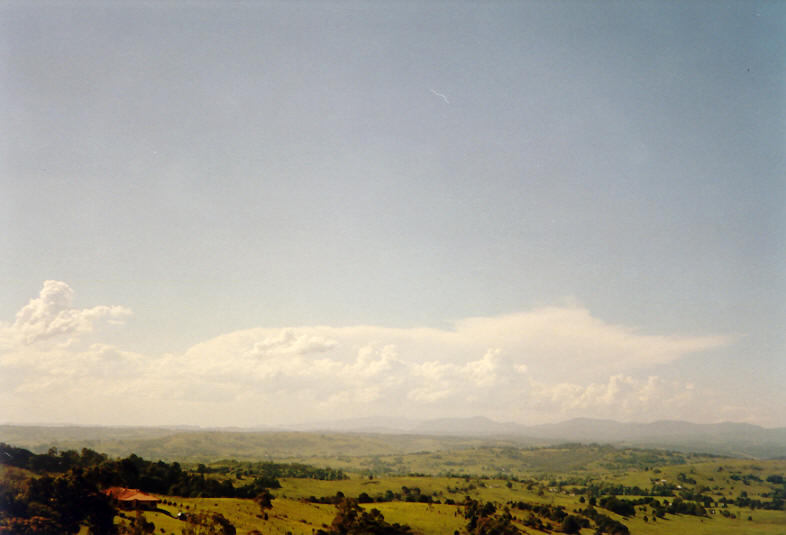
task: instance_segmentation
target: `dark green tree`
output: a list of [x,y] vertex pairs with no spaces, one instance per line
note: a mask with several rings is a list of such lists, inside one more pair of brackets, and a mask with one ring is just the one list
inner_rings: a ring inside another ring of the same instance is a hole
[[265,489],[257,495],[254,500],[260,507],[263,510],[272,508],[272,501],[275,497],[266,489]]
[[317,535],[409,535],[411,531],[408,525],[391,524],[385,521],[381,512],[376,509],[366,511],[358,505],[356,500],[344,498],[336,504],[337,512],[328,531],[318,530]]

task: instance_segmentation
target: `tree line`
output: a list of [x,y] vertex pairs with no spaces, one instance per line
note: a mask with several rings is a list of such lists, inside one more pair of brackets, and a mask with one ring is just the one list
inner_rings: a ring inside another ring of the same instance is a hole
[[139,489],[146,492],[185,497],[224,497],[255,498],[265,493],[267,489],[281,487],[279,482],[275,477],[260,476],[243,485],[235,487],[230,479],[219,480],[188,472],[177,463],[151,462],[133,454],[123,459],[110,459],[105,455],[86,448],[80,453],[72,450],[60,452],[53,448],[44,454],[36,454],[28,450],[0,443],[0,464],[26,470],[38,475],[33,477],[26,473],[10,471],[0,482],[0,535],[59,535],[77,533],[82,525],[86,525],[92,534],[111,534],[117,532],[112,520],[117,512],[108,496],[100,491],[113,485]]
[[184,497],[223,497],[254,498],[264,489],[281,487],[277,478],[265,475],[258,476],[248,483],[236,487],[231,479],[218,479],[184,470],[178,462],[150,461],[133,454],[121,459],[110,459],[105,455],[86,448],[82,449],[81,454],[72,450],[60,452],[53,448],[45,454],[36,454],[24,449],[0,443],[0,463],[29,470],[35,473],[63,473],[78,469],[84,478],[101,488],[120,486],[139,489],[148,492]]

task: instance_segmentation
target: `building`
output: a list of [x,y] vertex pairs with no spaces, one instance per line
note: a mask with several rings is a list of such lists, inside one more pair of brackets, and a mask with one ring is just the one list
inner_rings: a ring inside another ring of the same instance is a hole
[[104,490],[104,493],[115,501],[118,507],[125,509],[155,509],[161,501],[159,498],[143,492],[137,489],[132,489],[121,487],[111,487]]

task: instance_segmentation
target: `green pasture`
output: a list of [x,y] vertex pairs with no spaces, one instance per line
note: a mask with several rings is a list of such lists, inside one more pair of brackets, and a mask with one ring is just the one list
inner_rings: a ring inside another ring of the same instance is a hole
[[[468,496],[481,502],[493,502],[501,512],[508,503],[521,502],[562,506],[572,514],[589,505],[576,490],[591,484],[610,484],[641,488],[646,495],[655,483],[677,485],[677,494],[683,490],[701,491],[716,502],[724,497],[731,502],[744,491],[748,497],[766,501],[775,487],[765,479],[772,474],[786,475],[786,460],[765,461],[723,458],[664,452],[569,446],[565,447],[512,450],[508,448],[465,448],[455,451],[347,458],[345,468],[362,471],[348,472],[348,479],[331,481],[280,477],[281,488],[272,490],[275,498],[265,521],[257,504],[248,499],[165,498],[177,504],[161,507],[173,515],[187,506],[192,510],[219,512],[232,521],[241,535],[253,532],[308,535],[330,524],[335,513],[335,506],[308,502],[309,498],[330,498],[339,493],[354,499],[364,493],[376,500],[394,493],[396,500],[364,504],[365,508],[378,508],[387,521],[410,525],[414,533],[425,535],[461,532],[466,524],[462,506],[443,504],[448,498],[460,504]],[[637,507],[636,515],[626,518],[598,507],[599,512],[625,524],[634,535],[673,533],[720,534],[786,534],[786,512],[741,508],[730,504],[725,509],[730,516],[722,516],[720,504],[714,503],[708,510],[708,517],[669,514],[657,520],[651,507],[643,505]],[[381,462],[404,466],[425,474],[444,472],[443,466],[461,467],[450,476],[381,475],[365,468]],[[155,523],[157,532],[179,534],[183,524],[160,512],[144,514]],[[542,533],[522,524],[529,512],[511,508],[515,525],[524,533]],[[443,503],[428,504],[403,501],[408,491]],[[335,467],[326,457],[323,463],[312,464]],[[551,521],[552,533],[558,532],[558,524]],[[586,535],[595,532],[593,528],[581,530]],[[517,462],[518,470],[509,470]],[[674,497],[657,497],[671,501]],[[496,477],[480,477],[492,473]],[[565,470],[558,470],[563,461]]]
[[[509,445],[482,445],[462,444],[461,448],[450,450],[436,450],[404,453],[353,456],[349,455],[326,455],[314,454],[306,456],[293,455],[278,457],[282,462],[300,462],[317,466],[328,466],[350,472],[379,475],[398,475],[415,474],[438,475],[476,475],[521,477],[549,474],[582,474],[599,473],[608,474],[623,473],[631,469],[708,461],[713,458],[706,455],[653,450],[619,449],[605,445],[582,446],[573,444],[559,446],[522,448]],[[220,462],[213,465],[221,466]]]
[[[331,523],[336,509],[331,505],[311,504],[296,500],[284,499],[275,499],[272,508],[264,512],[253,500],[224,498],[195,498],[161,497],[175,504],[162,504],[157,511],[146,511],[142,513],[146,520],[155,523],[155,533],[179,535],[187,523],[176,518],[178,512],[191,513],[200,512],[219,513],[231,521],[236,528],[238,535],[245,535],[256,530],[264,534],[274,533],[301,535],[311,535],[314,530]],[[125,512],[127,517],[133,517],[134,512]],[[268,519],[263,519],[266,512]]]
[[[178,511],[191,512],[197,511],[221,513],[235,525],[238,535],[246,535],[256,530],[265,534],[311,535],[313,531],[330,524],[336,509],[331,505],[314,504],[291,498],[278,498],[273,501],[273,507],[267,511],[268,519],[260,518],[261,510],[251,499],[177,498],[165,497],[176,505],[163,505],[158,512],[143,512],[146,519],[155,523],[155,533],[179,535],[186,524],[174,518]],[[786,513],[782,511],[749,511],[730,506],[729,510],[737,514],[736,520],[715,515],[705,518],[683,515],[670,515],[653,522],[648,510],[648,523],[643,520],[644,514],[637,512],[636,516],[627,518],[599,509],[603,513],[626,524],[633,535],[666,534],[738,534],[765,535],[786,534]],[[410,525],[415,534],[430,535],[451,534],[456,530],[461,531],[466,524],[461,506],[399,502],[365,504],[366,509],[375,508],[381,511],[387,521]],[[569,512],[581,506],[576,497],[562,496],[547,496],[544,503],[564,504]],[[545,533],[514,522],[524,534]],[[521,521],[527,513],[512,508],[512,515]],[[591,528],[581,531],[586,535],[594,532]],[[425,482],[420,481],[421,488],[426,488]],[[355,490],[349,486],[345,491]],[[126,512],[130,518],[134,513]]]
[[[348,498],[369,497],[375,503],[363,503],[361,507],[378,509],[389,523],[409,524],[415,535],[465,534],[464,506],[445,504],[449,500],[461,505],[467,496],[483,504],[492,502],[500,514],[508,506],[514,524],[523,534],[545,533],[524,525],[533,512],[516,508],[516,503],[562,506],[568,514],[576,514],[590,505],[589,489],[597,493],[598,504],[612,487],[621,500],[634,500],[647,495],[658,485],[670,486],[675,496],[654,496],[661,502],[672,501],[680,494],[711,498],[706,517],[668,514],[658,519],[651,504],[637,504],[635,516],[623,517],[596,505],[597,512],[625,524],[632,534],[737,534],[786,535],[786,511],[736,506],[741,497],[772,505],[773,496],[785,490],[776,476],[786,477],[786,460],[751,460],[651,450],[621,449],[595,445],[570,445],[518,449],[505,446],[476,447],[464,445],[458,449],[355,457],[341,456],[343,465],[331,462],[332,456],[290,457],[291,462],[303,462],[318,467],[345,468],[348,478],[335,480],[277,477],[281,487],[272,489],[272,508],[263,511],[253,500],[232,498],[185,498],[163,495],[160,509],[142,513],[146,520],[154,523],[156,535],[180,535],[188,523],[176,518],[178,513],[220,513],[234,525],[239,535],[266,534],[312,535],[317,529],[329,527],[336,513],[335,505],[312,502],[330,500],[340,493]],[[265,466],[258,462],[218,461],[202,467],[188,466],[193,476],[232,480],[236,487],[247,484],[264,473]],[[26,481],[39,475],[20,469],[0,465],[0,475],[6,482],[24,486]],[[540,515],[539,520],[549,525],[550,533],[559,533],[559,523]],[[116,517],[116,523],[128,525],[135,513],[127,511]],[[582,530],[583,535],[593,534],[596,528]],[[379,469],[385,466],[401,467],[388,471]]]
[[[156,533],[180,535],[185,523],[174,518],[178,512],[218,512],[235,524],[239,535],[252,533],[310,535],[316,530],[330,525],[335,513],[334,505],[309,503],[308,497],[333,497],[339,492],[353,499],[364,493],[375,499],[389,492],[401,495],[407,489],[443,502],[448,498],[461,503],[466,495],[482,502],[494,502],[500,512],[511,501],[563,506],[569,514],[588,506],[573,490],[574,485],[566,485],[561,489],[549,486],[556,479],[575,477],[575,474],[552,473],[537,479],[518,481],[501,478],[408,476],[372,477],[356,474],[345,480],[325,481],[310,479],[283,478],[279,489],[274,490],[273,507],[266,511],[268,519],[253,500],[234,499],[162,497],[168,502],[155,512],[145,512],[144,516],[156,525]],[[749,496],[764,499],[773,487],[765,481],[770,474],[786,475],[786,461],[756,461],[732,459],[703,460],[699,462],[649,468],[594,472],[586,479],[649,489],[654,479],[670,481],[689,480],[696,483],[685,483],[684,488],[709,488],[705,493],[716,499],[723,495],[732,500],[743,489]],[[646,505],[637,506],[636,515],[626,518],[598,507],[599,512],[624,523],[634,535],[661,534],[738,534],[765,535],[786,534],[786,511],[753,510],[730,505],[724,509],[737,518],[722,516],[720,506],[709,507],[707,517],[668,514],[655,520],[652,508]],[[388,522],[410,525],[415,534],[426,535],[451,534],[457,530],[461,532],[466,524],[461,505],[416,503],[397,500],[363,505],[366,509],[378,508]],[[515,524],[524,534],[544,533],[522,525],[529,512],[511,508]],[[584,535],[592,534],[595,528],[581,530]],[[555,522],[551,522],[552,533],[559,532]]]

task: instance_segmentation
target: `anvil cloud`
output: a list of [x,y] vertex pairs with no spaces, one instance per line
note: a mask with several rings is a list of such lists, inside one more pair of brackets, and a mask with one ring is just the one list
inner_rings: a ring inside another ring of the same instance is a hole
[[682,359],[689,354],[725,347],[735,340],[730,335],[684,336],[643,334],[630,327],[608,324],[578,305],[552,306],[503,316],[460,320],[450,329],[363,326],[302,326],[248,329],[229,333],[204,341],[179,354],[145,355],[111,345],[105,323],[119,324],[131,312],[122,306],[73,307],[74,292],[67,283],[46,280],[39,295],[20,310],[13,322],[2,324],[0,364],[5,388],[2,398],[12,420],[107,422],[119,418],[126,423],[136,423],[140,411],[155,414],[159,423],[210,423],[214,425],[257,425],[290,423],[356,416],[426,416],[478,414],[527,422],[537,413],[554,417],[587,414],[624,418],[664,417],[678,413],[707,416],[714,396],[698,392],[690,382],[665,381],[654,375],[641,376],[642,369]]

